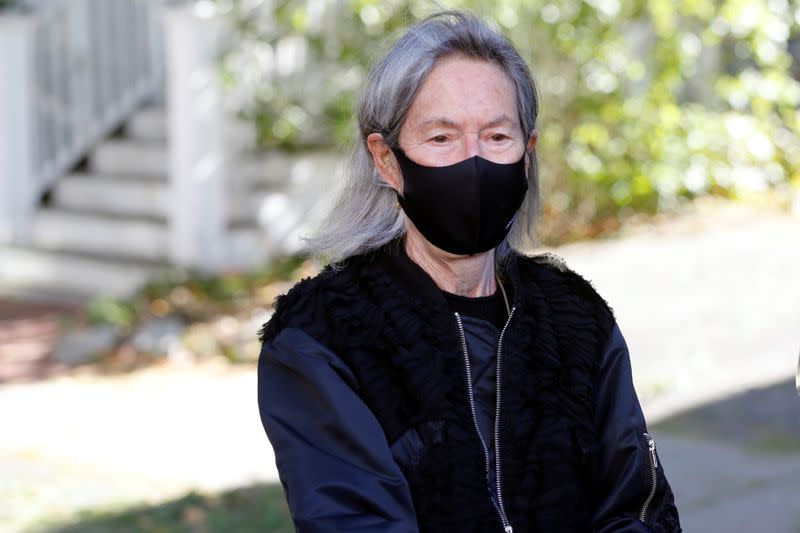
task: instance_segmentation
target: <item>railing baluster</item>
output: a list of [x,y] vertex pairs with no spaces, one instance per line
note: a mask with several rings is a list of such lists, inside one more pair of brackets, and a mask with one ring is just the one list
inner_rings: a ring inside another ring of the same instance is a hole
[[35,94],[37,99],[38,123],[38,131],[40,152],[37,159],[38,183],[34,183],[35,188],[41,188],[41,183],[50,172],[54,163],[55,151],[55,143],[54,126],[51,113],[53,86],[52,80],[50,35],[46,32],[44,24],[40,23],[37,28],[36,35],[37,79]]
[[79,150],[83,147],[88,146],[94,141],[94,134],[95,124],[92,114],[92,97],[94,89],[91,79],[92,74],[90,62],[89,10],[88,0],[72,0],[72,7],[69,11],[69,25],[71,48],[69,75],[72,107],[70,111],[70,120],[74,137],[74,149]]
[[[55,149],[55,173],[67,163],[72,148],[69,134],[67,116],[70,103],[66,75],[66,71],[70,64],[70,52],[71,44],[68,39],[67,29],[65,23],[67,10],[65,4],[56,4],[53,13],[51,29],[52,33],[51,52],[53,60],[51,64],[53,83],[53,105],[52,112],[55,129],[56,144]],[[58,176],[48,177],[48,182],[54,181]],[[50,182],[42,186],[47,187]]]

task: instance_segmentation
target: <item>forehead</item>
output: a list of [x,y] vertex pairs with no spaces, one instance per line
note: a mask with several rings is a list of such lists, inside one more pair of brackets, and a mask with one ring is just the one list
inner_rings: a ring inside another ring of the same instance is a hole
[[442,120],[460,125],[479,127],[482,122],[493,121],[500,116],[511,117],[516,124],[518,119],[515,88],[511,78],[498,64],[484,60],[457,55],[440,59],[424,81],[413,102],[405,121],[411,127],[421,127]]

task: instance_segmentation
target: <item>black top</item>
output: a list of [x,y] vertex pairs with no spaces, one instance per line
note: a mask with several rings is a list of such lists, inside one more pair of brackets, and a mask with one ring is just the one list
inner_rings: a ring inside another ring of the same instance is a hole
[[[499,287],[492,295],[480,297],[471,297],[459,295],[441,290],[451,312],[457,312],[461,315],[475,318],[489,322],[500,332],[508,319],[508,310],[502,292]],[[419,276],[420,267],[407,256],[404,246],[397,246],[397,261],[396,266],[410,276]],[[514,294],[510,283],[506,280],[503,284],[510,307],[513,302]]]
[[[501,292],[498,288],[493,295],[478,297],[469,297],[441,291],[447,302],[451,312],[457,312],[461,315],[476,318],[490,323],[499,331],[501,331],[508,317],[508,312]],[[509,297],[509,306],[511,301]]]
[[[494,443],[493,430],[495,419],[497,346],[500,333],[508,320],[509,310],[499,285],[497,289],[491,296],[471,297],[459,295],[445,291],[441,291],[448,305],[450,311],[461,315],[471,370],[473,391],[472,395],[475,406],[475,420],[489,454],[489,485],[492,497],[496,502],[496,466],[493,460]],[[410,275],[419,274],[419,267],[410,259],[402,246],[398,253],[398,265]],[[507,282],[503,286],[510,306],[513,299],[511,284]]]

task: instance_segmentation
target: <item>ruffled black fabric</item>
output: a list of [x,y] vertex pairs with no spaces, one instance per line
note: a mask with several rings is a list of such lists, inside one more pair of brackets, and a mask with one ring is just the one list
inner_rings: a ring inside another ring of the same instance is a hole
[[517,395],[504,393],[505,419],[514,422],[504,424],[501,437],[504,453],[503,468],[506,494],[512,500],[512,521],[520,531],[588,531],[594,501],[591,452],[595,441],[593,398],[601,351],[614,323],[612,311],[584,279],[567,269],[555,256],[544,255],[532,258],[520,258],[509,265],[509,273],[518,283],[519,298],[517,303],[520,319],[507,331],[505,351],[518,357],[507,357],[503,374],[503,391],[518,391]]
[[[461,360],[455,319],[448,311],[445,300],[432,302],[418,298],[397,282],[371,257],[353,258],[339,270],[328,269],[315,279],[302,281],[285,296],[278,299],[272,320],[262,328],[261,340],[271,340],[283,328],[296,326],[332,349],[352,368],[359,382],[359,394],[381,423],[390,445],[413,427],[430,442],[423,457],[417,457],[415,463],[401,466],[411,488],[421,531],[495,531],[500,523],[489,499],[482,465],[484,461],[478,438],[474,431],[465,386],[466,375]],[[439,428],[439,438],[426,437],[435,426]]]
[[[277,301],[275,315],[260,331],[261,340],[272,340],[284,327],[300,328],[339,355],[357,377],[359,394],[378,419],[391,446],[410,434],[426,443],[425,453],[399,462],[413,495],[420,531],[502,532],[502,526],[487,491],[483,452],[469,412],[465,372],[456,322],[440,292],[429,278],[410,284],[392,274],[392,254],[385,251],[351,259],[339,269],[327,269],[316,278],[304,280]],[[514,287],[516,312],[504,337],[502,368],[501,471],[506,509],[515,531],[589,531],[597,494],[591,462],[596,444],[593,397],[601,351],[615,323],[611,309],[585,280],[567,269],[556,257],[545,255],[531,258],[516,256],[502,270]],[[669,512],[662,512],[660,520],[669,521]],[[666,522],[663,531],[673,531]]]

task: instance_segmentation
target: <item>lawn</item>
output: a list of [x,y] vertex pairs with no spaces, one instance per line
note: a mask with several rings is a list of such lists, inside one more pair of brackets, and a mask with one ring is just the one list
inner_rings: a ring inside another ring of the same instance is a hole
[[118,509],[81,512],[72,517],[47,520],[28,530],[29,533],[226,533],[250,532],[289,533],[294,531],[281,486],[276,484],[259,484],[216,494],[202,494],[192,493],[178,499],[155,505],[147,505]]

